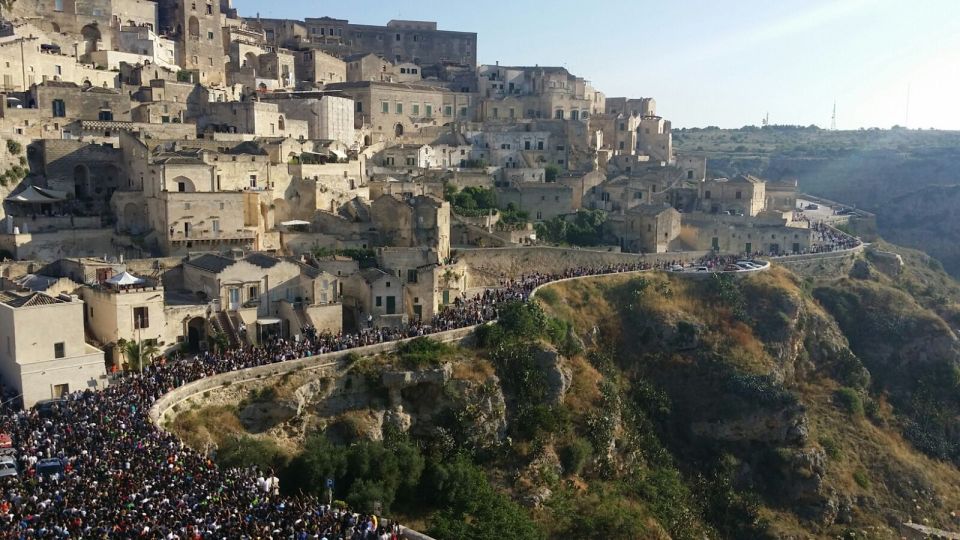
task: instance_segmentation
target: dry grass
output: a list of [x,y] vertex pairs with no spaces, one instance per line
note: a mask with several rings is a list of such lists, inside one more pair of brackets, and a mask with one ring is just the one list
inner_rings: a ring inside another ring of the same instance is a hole
[[484,383],[495,375],[495,370],[492,364],[486,359],[475,357],[465,358],[460,361],[453,363],[453,367],[452,378],[459,380],[471,381],[478,383]]
[[229,405],[218,405],[187,411],[179,414],[172,423],[170,430],[186,444],[193,449],[201,451],[212,445],[218,446],[229,437],[247,433],[237,417],[236,407]]
[[601,396],[599,384],[603,376],[581,356],[569,359],[568,363],[572,371],[572,383],[565,397],[565,403],[572,411],[581,412],[593,411]]

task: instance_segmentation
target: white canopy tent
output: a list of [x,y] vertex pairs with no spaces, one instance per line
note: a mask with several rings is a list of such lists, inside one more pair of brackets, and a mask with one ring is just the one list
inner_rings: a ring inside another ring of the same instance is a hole
[[118,287],[142,284],[145,281],[125,271],[106,280],[107,284],[113,285]]

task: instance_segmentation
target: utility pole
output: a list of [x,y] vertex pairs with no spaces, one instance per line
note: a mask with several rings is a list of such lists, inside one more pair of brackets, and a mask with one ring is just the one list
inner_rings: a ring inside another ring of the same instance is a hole
[[837,131],[836,120],[836,101],[834,101],[832,114],[831,121],[831,128],[829,128],[833,131]]

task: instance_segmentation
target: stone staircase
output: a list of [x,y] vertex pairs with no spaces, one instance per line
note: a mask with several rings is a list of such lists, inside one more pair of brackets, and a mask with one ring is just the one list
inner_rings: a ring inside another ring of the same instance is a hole
[[240,341],[236,329],[227,312],[222,310],[217,313],[215,319],[216,323],[215,327],[219,326],[218,330],[223,332],[227,336],[230,348],[236,348],[240,346]]

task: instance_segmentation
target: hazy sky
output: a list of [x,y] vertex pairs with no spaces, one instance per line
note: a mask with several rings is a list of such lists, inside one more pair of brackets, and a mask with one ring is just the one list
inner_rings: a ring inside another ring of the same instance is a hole
[[655,97],[660,115],[672,120],[675,127],[717,125],[727,128],[759,123],[768,111],[771,123],[829,126],[832,107],[836,100],[838,128],[887,127],[896,124],[923,128],[960,129],[960,0],[672,0],[540,1],[524,0],[475,2],[370,0],[233,0],[243,17],[297,18],[329,16],[366,24],[383,24],[394,18],[437,21],[440,29],[478,32],[478,62],[520,65],[560,65],[591,81],[608,96]]

